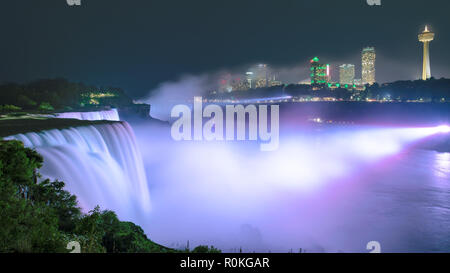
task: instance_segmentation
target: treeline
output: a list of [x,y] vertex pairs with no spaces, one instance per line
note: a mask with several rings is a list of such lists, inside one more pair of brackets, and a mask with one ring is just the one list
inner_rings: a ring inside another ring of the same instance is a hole
[[115,107],[126,106],[132,104],[132,100],[126,94],[122,89],[113,87],[101,87],[71,82],[61,77],[56,79],[44,79],[25,84],[7,83],[0,85],[0,112],[11,112],[23,110],[26,111],[44,111],[42,112],[57,110],[73,110],[108,106]]
[[[148,239],[141,227],[129,222],[120,221],[114,212],[109,210],[101,211],[98,206],[87,214],[82,213],[75,196],[64,190],[65,182],[45,180],[38,183],[40,176],[37,170],[42,166],[43,158],[36,151],[24,147],[21,141],[0,141],[0,252],[33,253],[66,253],[71,250],[66,249],[68,242],[75,241],[80,243],[82,253],[123,253],[180,252],[155,243]],[[191,252],[221,252],[213,247],[199,246]],[[188,248],[182,252],[189,252]]]
[[352,96],[353,92],[347,89],[343,88],[338,88],[332,89],[325,87],[313,89],[313,86],[309,85],[292,84],[285,87],[285,94],[295,97],[319,97],[321,98],[330,97],[338,99],[348,100]]
[[368,86],[365,92],[368,98],[377,99],[381,99],[390,97],[393,100],[401,101],[414,100],[421,100],[438,102],[443,100],[448,102],[450,99],[450,79],[440,78],[442,79],[436,79],[432,78],[426,81],[421,80],[411,81],[398,81],[381,85],[377,84],[370,86]]

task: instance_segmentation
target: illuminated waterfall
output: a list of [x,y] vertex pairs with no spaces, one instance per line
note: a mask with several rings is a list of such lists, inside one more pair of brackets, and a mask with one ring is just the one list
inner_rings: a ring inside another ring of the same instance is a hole
[[123,219],[133,220],[139,222],[140,216],[150,210],[150,198],[141,155],[136,145],[134,133],[128,123],[124,122],[86,126],[59,130],[55,129],[46,131],[14,135],[6,138],[20,140],[28,147],[36,149],[44,158],[44,164],[40,171],[44,178],[58,179],[66,183],[66,189],[77,196],[83,210],[87,211],[98,205],[103,209],[113,210]]
[[89,112],[70,112],[56,113],[52,115],[52,117],[61,118],[75,119],[84,120],[104,120],[119,121],[119,115],[117,109],[110,109],[112,110],[108,110]]

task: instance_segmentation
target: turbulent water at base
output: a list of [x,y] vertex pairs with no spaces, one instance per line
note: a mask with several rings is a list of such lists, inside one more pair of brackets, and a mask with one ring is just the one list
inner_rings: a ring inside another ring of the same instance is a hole
[[227,252],[238,252],[241,247],[244,252],[299,252],[300,248],[307,252],[370,252],[366,248],[368,241],[379,241],[382,252],[450,252],[450,153],[441,153],[413,148],[408,145],[425,137],[431,132],[427,129],[375,128],[360,126],[328,126],[305,133],[302,128],[292,132],[282,131],[279,151],[268,153],[260,152],[258,144],[231,142],[176,142],[163,136],[168,134],[165,128],[159,130],[144,125],[134,127],[144,158],[147,174],[152,177],[151,189],[153,210],[145,229],[153,240],[165,245],[183,248],[188,240],[191,246],[200,245],[213,245]]
[[71,112],[55,113],[53,117],[60,118],[76,119],[83,120],[91,120],[89,121],[98,120],[103,120],[118,121],[120,120],[119,115],[117,109],[110,109],[112,110],[108,110],[89,112]]
[[5,138],[20,140],[28,147],[36,149],[44,158],[44,165],[40,171],[44,178],[57,179],[66,182],[66,189],[77,196],[81,206],[86,211],[98,205],[103,209],[114,210],[124,220],[132,220],[139,223],[145,213],[150,211],[150,197],[140,151],[136,146],[134,133],[128,123],[124,122],[117,123],[87,126],[58,130],[52,130],[15,135]]

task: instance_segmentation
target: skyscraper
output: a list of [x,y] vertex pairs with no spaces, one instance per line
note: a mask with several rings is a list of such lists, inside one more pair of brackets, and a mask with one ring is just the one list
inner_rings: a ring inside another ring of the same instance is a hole
[[367,84],[373,85],[376,82],[375,73],[376,72],[375,67],[376,56],[375,49],[374,47],[367,47],[362,50],[362,81],[364,85]]
[[269,69],[267,64],[258,64],[256,68],[254,73],[255,79],[255,88],[263,88],[268,86],[268,83]]
[[329,79],[329,73],[330,69],[328,64],[321,64],[318,57],[314,57],[310,62],[311,66],[310,69],[311,75],[310,73],[311,80],[311,84],[314,85],[323,85],[327,83]]
[[347,84],[348,85],[352,85],[354,84],[355,72],[355,66],[351,64],[344,64],[340,66],[339,65],[339,70],[340,84],[343,85]]
[[423,43],[423,66],[422,79],[425,80],[431,78],[430,58],[429,57],[429,43],[434,40],[435,35],[434,33],[429,31],[427,26],[425,26],[425,30],[420,34],[418,36],[419,41]]
[[279,76],[277,72],[267,64],[258,64],[251,67],[246,73],[246,77],[248,84],[249,88],[262,88],[276,86],[283,84],[279,81]]
[[247,85],[249,89],[254,88],[253,75],[254,73],[250,71],[249,71],[247,72],[246,73],[246,77]]

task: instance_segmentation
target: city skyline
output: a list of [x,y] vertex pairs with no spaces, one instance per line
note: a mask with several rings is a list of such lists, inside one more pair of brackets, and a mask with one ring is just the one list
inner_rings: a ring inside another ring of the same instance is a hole
[[[310,81],[306,80],[299,80],[298,84],[323,85],[328,84],[328,88],[337,83],[340,85],[351,86],[361,85],[360,86],[376,84],[376,63],[377,55],[375,47],[363,47],[361,55],[361,78],[356,78],[355,69],[355,64],[345,64],[337,65],[338,72],[336,73],[338,78],[332,78],[331,71],[333,66],[329,64],[321,64],[317,56],[310,60]],[[295,84],[295,81],[287,82],[280,81],[268,73],[268,64],[258,64],[253,67],[265,68],[264,76],[262,78],[259,72],[254,72],[250,71],[246,72],[245,83],[241,84],[235,85],[228,89],[228,92],[235,91],[241,91],[250,89],[268,87],[282,85]],[[427,24],[424,29],[418,36],[419,41],[423,44],[423,50],[422,73],[421,80],[427,80],[431,78],[430,52],[429,43],[435,39],[435,33],[430,30]],[[255,83],[255,78],[258,82]]]
[[[283,70],[280,77],[301,81],[306,79],[308,74],[306,64],[311,57],[318,56],[336,68],[330,72],[336,81],[337,74],[336,67],[344,63],[355,64],[355,74],[360,75],[361,48],[371,45],[377,48],[377,69],[376,78],[378,83],[418,79],[422,73],[422,46],[417,41],[417,35],[428,23],[440,34],[439,39],[433,42],[433,53],[430,57],[434,78],[450,77],[450,53],[446,49],[450,43],[450,36],[446,36],[448,23],[447,11],[450,7],[449,1],[432,0],[425,6],[418,0],[408,1],[407,5],[389,1],[379,7],[367,5],[366,1],[333,1],[329,0],[311,1],[247,1],[236,5],[199,0],[194,3],[177,3],[176,12],[171,4],[164,2],[143,3],[131,5],[124,1],[87,1],[79,7],[70,7],[63,0],[39,3],[35,1],[18,0],[5,2],[0,12],[1,29],[6,41],[0,47],[0,59],[2,63],[0,74],[0,82],[27,82],[42,78],[64,77],[74,81],[121,86],[134,97],[144,96],[164,82],[176,81],[185,75],[201,75],[222,70],[235,71],[246,70],[251,64],[266,63],[278,70]],[[298,71],[285,76],[301,65],[305,71]],[[408,15],[398,21],[399,10]],[[304,73],[305,79],[297,79],[299,73]],[[319,13],[324,20],[315,21]],[[313,28],[307,28],[312,22],[316,22]],[[353,16],[342,16],[343,11]],[[20,19],[13,14],[24,14]],[[259,8],[259,12],[254,11],[255,6]]]
[[[354,64],[338,64],[320,63],[320,58],[316,56],[309,61],[309,79],[303,79],[300,70],[297,78],[292,81],[284,81],[280,79],[279,72],[268,64],[262,63],[253,65],[246,71],[244,76],[243,71],[234,73],[223,73],[219,77],[219,85],[217,91],[220,93],[236,91],[244,91],[249,89],[262,88],[293,84],[302,84],[320,86],[336,87],[343,86],[353,88],[357,86],[363,86],[367,84],[371,85],[376,82],[376,77],[375,72],[376,68],[375,61],[376,58],[375,47],[366,47],[362,49],[361,60],[361,73],[357,79]],[[337,71],[334,73],[331,71]]]

